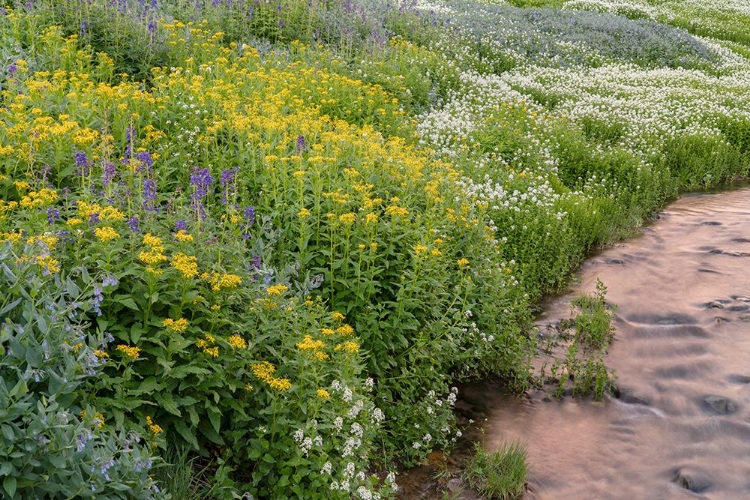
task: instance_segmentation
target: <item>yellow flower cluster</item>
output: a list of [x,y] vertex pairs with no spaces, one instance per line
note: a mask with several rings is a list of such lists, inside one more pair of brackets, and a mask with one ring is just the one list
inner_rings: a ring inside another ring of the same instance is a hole
[[189,323],[187,319],[181,318],[175,320],[168,318],[163,321],[162,325],[171,331],[176,332],[183,332],[186,330]]
[[59,273],[61,269],[59,265],[59,261],[55,259],[48,255],[34,257],[35,261],[37,265],[38,265],[50,273]]
[[196,346],[202,350],[206,354],[212,357],[218,357],[219,353],[219,349],[218,346],[212,346],[216,341],[214,337],[211,334],[205,333],[204,338],[196,340]]
[[336,329],[336,333],[342,336],[349,336],[354,334],[354,328],[347,324],[344,324]]
[[357,353],[359,350],[359,346],[356,342],[352,341],[348,341],[341,344],[336,345],[335,351],[343,351],[351,353]]
[[462,258],[456,261],[459,267],[467,267],[469,266],[469,262],[468,259],[464,258]]
[[233,334],[235,335],[230,336],[228,340],[228,343],[233,347],[237,349],[243,349],[247,347],[247,343],[244,338],[237,334]]
[[12,243],[16,243],[20,241],[23,235],[19,230],[18,232],[12,232],[8,233],[0,232],[0,242],[7,241]]
[[297,214],[300,219],[304,219],[310,217],[311,213],[307,208],[302,208]]
[[140,356],[140,348],[134,346],[130,346],[121,344],[116,347],[116,350],[121,352],[125,357],[135,360]]
[[274,377],[275,368],[270,362],[264,361],[251,365],[251,370],[256,377],[265,382],[272,388],[283,392],[291,388],[291,382],[287,379]]
[[77,203],[77,209],[79,216],[84,217],[82,218],[87,219],[93,214],[100,214],[101,217],[102,208],[99,204],[95,203],[90,204],[84,201],[79,200]]
[[58,237],[54,235],[44,234],[46,235],[33,236],[27,239],[26,243],[30,245],[39,244],[43,248],[49,250],[53,250],[58,242]]
[[150,431],[151,432],[155,435],[161,434],[160,433],[164,430],[157,424],[155,424],[150,416],[147,416],[146,419],[147,426]]
[[20,207],[27,209],[31,209],[45,206],[51,204],[59,197],[55,190],[45,188],[38,191],[32,191],[22,198],[20,202]]
[[203,273],[200,278],[208,280],[213,291],[218,291],[222,289],[228,289],[235,288],[241,284],[242,280],[240,276],[234,274],[220,273],[213,271],[210,273]]
[[281,284],[278,284],[267,288],[266,292],[267,290],[268,295],[276,295],[278,296],[283,294],[289,288],[285,285]]
[[331,315],[332,319],[336,321],[342,321],[345,319],[345,315],[337,311],[335,311],[331,313]]
[[325,347],[325,343],[320,340],[313,340],[312,335],[306,335],[302,342],[296,344],[297,348],[301,350],[317,350]]
[[125,218],[125,214],[117,208],[111,206],[107,206],[101,209],[100,216],[101,219],[107,221],[120,221]]
[[172,267],[178,270],[182,274],[184,278],[189,279],[198,275],[198,271],[197,258],[194,256],[190,256],[180,252],[177,252],[172,258],[170,263]]
[[94,233],[96,238],[100,241],[105,242],[121,238],[120,237],[120,234],[113,228],[109,226],[99,226],[94,229]]
[[317,392],[317,396],[322,399],[326,400],[330,398],[330,394],[327,390],[323,389],[318,389]]
[[181,242],[190,242],[194,241],[194,237],[190,234],[188,233],[184,230],[178,230],[174,235],[175,239],[176,239]]

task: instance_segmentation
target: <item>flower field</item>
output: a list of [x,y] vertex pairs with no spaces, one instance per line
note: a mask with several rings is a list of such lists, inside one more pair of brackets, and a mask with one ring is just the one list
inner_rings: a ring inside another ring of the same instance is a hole
[[682,189],[708,188],[747,174],[750,164],[750,16],[741,1],[704,8],[700,2],[502,1],[388,2],[377,0],[0,0],[0,475],[3,498],[393,498],[398,467],[416,465],[433,450],[448,450],[460,434],[453,411],[459,382],[498,375],[519,391],[535,382],[529,366],[537,345],[530,323],[538,299],[561,286],[589,249],[622,238]]

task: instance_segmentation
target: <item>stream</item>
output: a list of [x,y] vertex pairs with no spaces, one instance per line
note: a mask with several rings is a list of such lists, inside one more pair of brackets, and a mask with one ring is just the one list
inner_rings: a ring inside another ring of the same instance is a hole
[[[605,363],[616,371],[620,398],[607,397],[602,401],[567,396],[558,401],[539,390],[520,397],[506,395],[496,383],[488,382],[464,388],[457,408],[460,414],[475,421],[473,430],[454,453],[454,460],[463,460],[470,453],[469,439],[482,440],[487,450],[495,450],[507,441],[519,441],[527,445],[529,470],[526,500],[675,499],[750,499],[750,187],[718,193],[687,194],[666,208],[655,222],[642,229],[639,236],[606,250],[587,260],[578,272],[578,283],[564,295],[550,299],[536,323],[541,331],[571,315],[570,300],[582,292],[593,292],[597,277],[608,287],[606,300],[618,306],[613,323],[617,333]],[[459,487],[456,479],[443,478],[427,465],[414,476],[405,473],[403,498],[443,498],[440,488],[454,491],[450,498],[476,498]],[[420,481],[414,480],[420,473],[426,476]]]

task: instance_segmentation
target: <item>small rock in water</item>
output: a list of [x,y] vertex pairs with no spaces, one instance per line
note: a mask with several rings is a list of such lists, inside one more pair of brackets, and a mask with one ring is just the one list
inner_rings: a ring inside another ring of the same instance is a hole
[[606,264],[611,265],[624,265],[625,263],[625,261],[618,259],[612,258],[614,259],[606,259],[605,262]]
[[696,471],[684,468],[675,470],[672,482],[683,488],[696,493],[700,493],[710,488],[712,484],[710,480],[706,475]]
[[750,297],[744,296],[735,296],[734,299],[741,302],[750,302]]
[[702,225],[711,226],[718,226],[722,225],[722,223],[717,221],[706,221],[702,223]]
[[730,306],[729,309],[730,311],[737,312],[746,311],[750,309],[750,305],[742,304],[744,305],[738,305]]
[[453,478],[448,481],[446,486],[449,491],[454,493],[459,492],[463,490],[463,483],[461,479],[457,478]]
[[745,375],[733,374],[735,375],[730,375],[727,379],[728,381],[732,383],[743,384],[750,384],[750,376]]
[[708,304],[708,308],[712,308],[723,309],[724,307],[724,305],[719,301],[713,301],[709,303]]
[[727,398],[719,396],[709,396],[703,399],[704,407],[705,408],[719,415],[728,415],[734,413],[737,409],[736,404]]

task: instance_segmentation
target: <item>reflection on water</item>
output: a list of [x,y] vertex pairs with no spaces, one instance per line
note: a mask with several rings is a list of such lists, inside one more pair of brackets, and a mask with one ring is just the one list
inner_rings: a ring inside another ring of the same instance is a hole
[[570,316],[569,300],[582,291],[593,292],[597,277],[608,286],[607,300],[618,305],[615,322],[617,333],[606,363],[616,370],[622,397],[601,402],[569,398],[557,402],[537,393],[521,399],[503,395],[488,384],[467,389],[464,404],[486,422],[485,446],[492,450],[508,440],[526,442],[531,466],[527,499],[750,499],[750,188],[736,191],[683,197],[662,213],[660,219],[632,240],[605,251],[585,263],[579,273],[581,286],[568,295],[551,301],[538,321],[539,328]]

